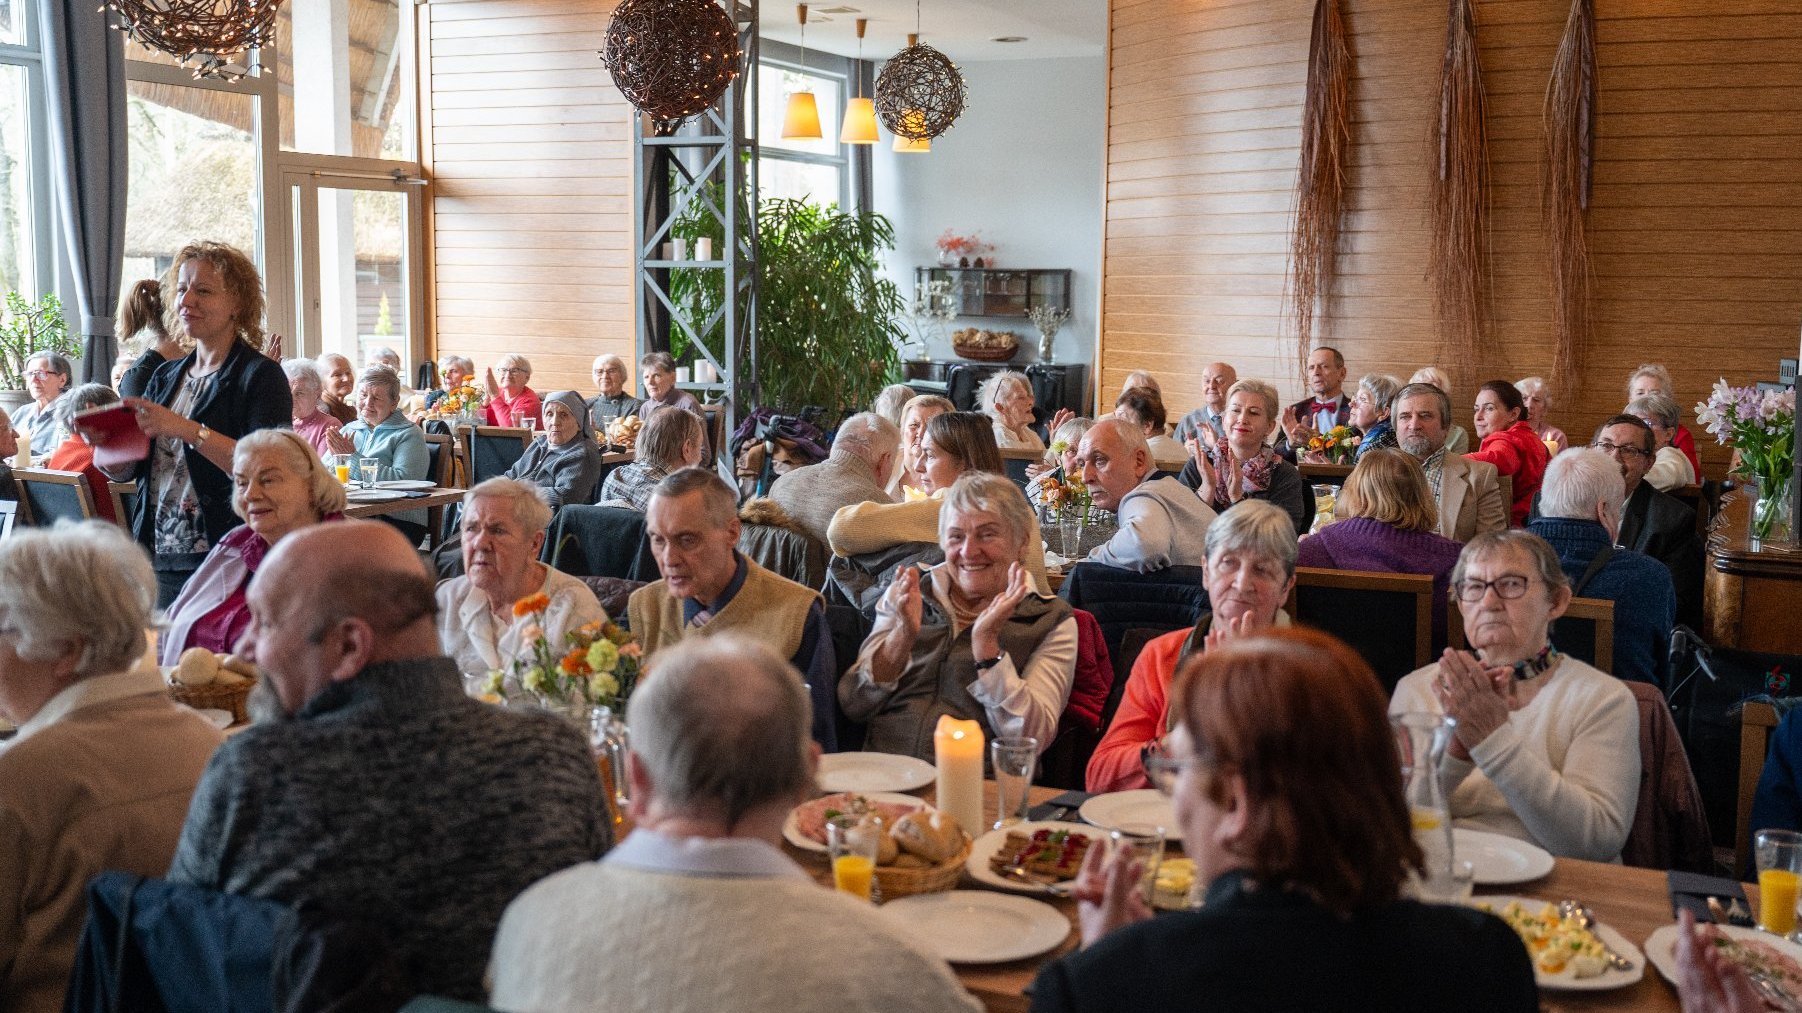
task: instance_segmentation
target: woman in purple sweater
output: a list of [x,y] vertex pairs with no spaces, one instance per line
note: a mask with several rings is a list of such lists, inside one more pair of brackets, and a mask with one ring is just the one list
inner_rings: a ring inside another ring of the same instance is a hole
[[1396,449],[1374,449],[1361,456],[1336,501],[1336,522],[1301,540],[1296,565],[1347,570],[1425,574],[1434,577],[1433,627],[1436,643],[1445,639],[1448,578],[1463,544],[1436,534],[1436,498],[1421,467],[1412,455]]

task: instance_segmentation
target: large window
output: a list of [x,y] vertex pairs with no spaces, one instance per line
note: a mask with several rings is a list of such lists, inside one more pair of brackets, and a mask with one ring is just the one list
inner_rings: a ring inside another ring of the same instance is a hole
[[224,242],[254,254],[259,244],[258,163],[254,95],[131,79],[127,87],[129,182],[122,285],[161,276],[183,244],[202,239]]
[[[758,183],[761,196],[805,199],[815,203],[849,207],[849,167],[846,146],[838,142],[844,103],[845,77],[766,58],[759,63],[757,88]],[[789,94],[804,90],[814,92],[823,136],[818,140],[784,140],[781,135]]]
[[42,68],[29,0],[0,0],[0,291],[20,291],[32,300],[54,288],[53,265],[50,249],[51,225],[49,207],[48,162]]

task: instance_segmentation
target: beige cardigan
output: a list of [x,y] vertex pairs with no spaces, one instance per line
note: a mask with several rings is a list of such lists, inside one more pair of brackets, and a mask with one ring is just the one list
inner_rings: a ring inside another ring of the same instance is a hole
[[166,874],[196,785],[222,735],[196,713],[171,701],[162,688],[160,676],[152,669],[83,679],[53,698],[44,710],[55,714],[48,723],[27,722],[17,740],[0,747],[0,1008],[13,1013],[57,1013],[60,1009],[86,913],[85,891],[89,880],[103,870],[123,870],[154,878]]
[[[834,555],[850,557],[883,550],[903,543],[916,542],[939,543],[940,500],[935,497],[901,503],[887,504],[868,502],[841,507],[834,515],[828,529],[828,543]],[[1040,595],[1052,594],[1045,567],[1043,538],[1035,516],[1031,521],[1024,563]]]

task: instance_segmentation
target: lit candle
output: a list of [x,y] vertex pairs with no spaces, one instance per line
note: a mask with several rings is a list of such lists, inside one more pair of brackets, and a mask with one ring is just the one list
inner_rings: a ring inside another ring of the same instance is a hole
[[1557,441],[1551,438],[1544,438],[1543,442],[1548,452],[1548,457],[1554,457],[1559,451]]
[[964,832],[979,835],[983,817],[983,760],[985,744],[980,725],[974,720],[958,720],[942,714],[935,729],[934,739],[937,774],[937,808],[955,818]]

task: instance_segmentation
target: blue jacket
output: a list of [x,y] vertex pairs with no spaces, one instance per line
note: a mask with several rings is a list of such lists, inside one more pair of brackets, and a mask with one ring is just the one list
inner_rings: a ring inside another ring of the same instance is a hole
[[1772,828],[1802,831],[1802,781],[1798,777],[1798,769],[1802,766],[1802,707],[1786,712],[1770,738],[1767,757],[1756,789],[1751,812],[1750,832],[1755,835],[1758,830]]
[[[1667,686],[1669,641],[1675,621],[1676,599],[1670,571],[1661,563],[1636,551],[1616,548],[1612,556],[1581,593],[1581,597],[1614,601],[1614,675],[1623,678]],[[1612,541],[1600,523],[1587,520],[1542,517],[1532,520],[1526,529],[1546,540],[1559,555],[1561,567],[1574,584],[1580,580],[1593,558]]]
[[[341,432],[353,441],[359,458],[373,458],[381,462],[378,481],[419,480],[429,477],[430,457],[423,430],[396,411],[378,425],[371,427],[360,418],[343,426]],[[424,510],[398,512],[392,515],[396,520],[421,525],[426,524],[427,516]],[[358,467],[354,463],[351,469],[353,480],[361,477]]]

